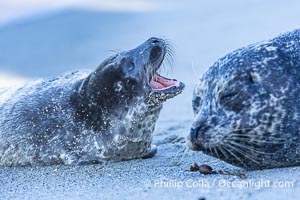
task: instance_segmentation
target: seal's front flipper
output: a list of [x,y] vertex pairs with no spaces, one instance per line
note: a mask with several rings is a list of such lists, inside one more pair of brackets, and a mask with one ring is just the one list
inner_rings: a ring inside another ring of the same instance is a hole
[[146,155],[142,157],[142,159],[146,159],[154,157],[154,156],[157,152],[157,148],[156,145],[151,145],[151,147],[148,151]]

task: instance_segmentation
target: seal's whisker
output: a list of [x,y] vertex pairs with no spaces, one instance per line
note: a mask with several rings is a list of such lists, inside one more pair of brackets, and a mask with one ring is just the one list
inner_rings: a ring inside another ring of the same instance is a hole
[[169,66],[172,71],[173,69],[173,67],[175,64],[174,54],[173,56],[169,51],[167,54],[167,57],[169,61]]
[[242,134],[232,133],[227,137],[230,138],[241,140],[243,140],[249,142],[251,142],[251,140],[259,142],[263,142],[273,144],[281,144],[286,142],[286,139],[278,136],[277,138],[273,137],[270,137],[258,135],[256,138],[252,135],[248,134]]
[[[166,73],[164,74],[169,75],[169,71],[173,72],[172,71],[172,69],[170,67],[170,61],[169,61],[167,57],[164,62],[162,64],[163,68],[162,66],[159,70],[160,73]],[[170,68],[171,69],[170,71],[169,68]]]
[[223,154],[223,155],[227,160],[228,158],[228,154],[223,150],[222,146],[217,146],[219,147],[215,147],[219,150],[220,150],[221,154]]
[[273,155],[274,153],[275,152],[271,153],[263,152],[256,149],[252,148],[248,145],[242,144],[243,143],[238,143],[232,140],[228,140],[228,142],[232,145],[237,146],[244,149],[249,151],[254,152],[261,154]]
[[[253,138],[253,135],[238,133],[231,133],[230,135],[234,136],[243,137],[249,137]],[[283,138],[278,135],[278,137],[275,137],[277,138],[271,136],[267,136],[259,135],[260,138],[269,138],[267,139],[271,138],[273,140],[282,140]]]
[[164,60],[163,65],[167,65],[165,66],[168,67],[172,68],[173,63],[172,58],[169,54],[170,53],[166,53],[165,59]]
[[212,153],[212,149],[209,145],[209,149],[211,155]]
[[186,146],[181,146],[183,147],[180,147],[176,154],[176,158],[178,155],[179,159],[178,163],[181,163],[179,164],[183,163],[184,158],[185,160],[186,154],[187,154],[189,150]]
[[220,156],[218,152],[216,147],[214,147],[212,148],[216,155],[219,160],[220,158]]
[[122,50],[118,49],[110,49],[112,50],[107,50],[111,52],[118,53],[122,52]]
[[[232,147],[228,145],[225,144],[224,149],[225,150],[231,155],[237,159],[246,169],[247,167],[247,165],[239,158],[241,157],[239,157],[230,150],[228,148],[230,148],[232,149]],[[225,147],[229,147],[227,148]]]
[[174,53],[173,49],[175,48],[173,46],[171,40],[165,40],[165,45],[167,49],[168,47],[168,50]]
[[258,164],[259,164],[259,160],[258,162],[255,158],[254,160],[253,154],[248,153],[242,150],[238,147],[233,147],[235,146],[230,145],[230,149],[231,148],[238,153],[244,156],[248,159]]
[[167,43],[166,46],[166,50],[170,55],[171,56],[174,58],[175,57],[175,53],[174,49],[171,45]]
[[173,60],[175,56],[175,53],[173,49],[169,47],[166,48],[168,55],[169,53],[170,58],[171,56]]
[[168,58],[170,63],[169,63],[171,68],[172,66],[173,68],[175,61],[174,57],[175,59],[175,57],[173,53],[171,52],[173,51],[168,51],[167,54],[167,58]]
[[[235,140],[237,140],[249,143],[253,143],[257,144],[262,143],[267,144],[282,144],[285,142],[283,141],[274,141],[264,140],[257,138],[258,139],[253,138],[249,138],[251,139],[244,137],[240,137],[232,136],[231,138]],[[262,145],[264,144],[260,144]]]
[[162,64],[164,67],[166,64],[164,63],[168,63],[167,64],[166,68],[167,67],[171,69],[171,72],[173,72],[174,60],[175,57],[174,52],[171,47],[167,44],[166,45],[166,51],[164,60]]
[[[146,66],[148,66],[145,68],[153,69],[153,65],[152,64],[148,62],[147,64],[146,62]],[[153,77],[154,77],[155,73],[155,70],[151,70],[150,72],[150,76]]]
[[[279,136],[278,137],[274,137],[268,136],[258,135],[257,139],[260,141],[262,140],[265,141],[270,140],[274,141],[278,141],[278,143],[285,143],[286,141],[286,139]],[[230,137],[234,137],[233,136],[240,138],[244,138],[246,141],[246,138],[250,138],[252,140],[254,136],[252,135],[254,134],[248,134],[240,133],[238,132],[242,131],[246,129],[242,129],[238,130],[238,129],[234,131],[231,131],[234,133],[230,133]],[[251,130],[253,129],[248,129]],[[247,141],[249,141],[248,139]]]
[[243,154],[246,158],[258,164],[259,164],[259,161],[254,158],[255,154],[254,156],[253,152],[249,152],[249,153],[245,151],[242,150],[242,149],[235,147],[233,147],[237,149],[235,150],[238,151]]

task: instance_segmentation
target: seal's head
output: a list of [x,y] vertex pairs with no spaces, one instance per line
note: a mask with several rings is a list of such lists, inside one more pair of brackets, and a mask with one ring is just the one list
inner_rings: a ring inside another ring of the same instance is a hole
[[294,67],[296,62],[295,58],[299,56],[299,51],[291,53],[287,51],[287,46],[295,45],[292,41],[283,43],[278,39],[270,42],[260,43],[237,50],[229,54],[215,63],[204,75],[194,89],[193,106],[195,117],[188,139],[192,149],[198,150],[221,159],[229,163],[249,169],[281,167],[291,165],[295,165],[296,153],[298,148],[298,164],[299,162],[299,146],[297,147],[299,124],[299,106],[294,103],[299,97],[299,72]]
[[184,84],[174,79],[165,78],[157,73],[158,70],[161,66],[168,54],[168,45],[164,40],[157,38],[151,38],[136,48],[128,51],[121,52],[107,59],[85,80],[80,89],[81,95],[86,97],[94,102],[97,102],[102,105],[102,109],[108,109],[112,107],[114,110],[116,106],[124,106],[125,103],[128,106],[136,101],[138,96],[139,102],[141,99],[149,106],[160,106],[162,102],[177,95],[183,91]]
[[184,84],[174,79],[165,78],[157,72],[169,54],[169,49],[168,45],[164,40],[157,38],[151,38],[136,48],[128,51],[121,52],[105,60],[98,68],[82,81],[79,81],[78,88],[73,96],[73,101],[77,112],[76,117],[78,122],[83,124],[85,129],[92,130],[96,132],[105,132],[106,138],[100,139],[106,141],[105,153],[105,157],[116,159],[128,159],[144,155],[146,151],[150,148],[152,137],[151,133],[154,131],[155,123],[158,117],[163,102],[168,99],[173,97],[182,92]]

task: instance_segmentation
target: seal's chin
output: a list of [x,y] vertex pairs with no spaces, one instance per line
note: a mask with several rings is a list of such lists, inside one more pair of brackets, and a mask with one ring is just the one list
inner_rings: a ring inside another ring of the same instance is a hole
[[182,92],[185,86],[183,82],[178,81],[175,79],[170,79],[162,76],[156,72],[151,79],[149,85],[151,89],[151,90],[147,104],[153,106],[157,105],[161,105],[161,103],[167,100],[176,96]]

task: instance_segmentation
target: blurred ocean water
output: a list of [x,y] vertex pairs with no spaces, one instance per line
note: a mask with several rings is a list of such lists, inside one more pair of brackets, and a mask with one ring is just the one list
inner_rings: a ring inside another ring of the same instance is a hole
[[257,0],[251,1],[240,1],[236,0],[222,1],[215,0],[207,2],[192,0],[186,1],[165,1],[158,11],[139,12],[123,11],[95,11],[77,8],[69,8],[54,10],[32,17],[16,20],[10,23],[0,26],[0,71],[6,71],[28,77],[37,77],[54,76],[69,70],[84,68],[95,68],[103,59],[112,54],[111,50],[121,50],[130,49],[138,45],[149,37],[154,36],[168,38],[173,45],[176,53],[176,60],[174,68],[174,74],[193,76],[181,78],[194,81],[204,72],[211,63],[227,52],[244,45],[272,37],[282,32],[297,28],[300,23],[299,2],[290,0],[289,1],[269,0],[262,2]]
[[[29,79],[59,75],[68,71],[87,68],[91,69],[95,68],[107,57],[115,53],[114,51],[131,49],[143,42],[148,38],[152,36],[167,38],[175,50],[174,66],[165,66],[162,70],[162,74],[176,78],[186,83],[186,88],[183,94],[166,103],[161,117],[165,120],[192,120],[191,103],[193,86],[205,70],[215,61],[228,52],[245,45],[273,37],[279,34],[300,27],[300,14],[298,10],[300,2],[295,0],[282,1],[278,0],[268,0],[264,1],[254,0],[241,1],[237,0],[220,1],[216,0],[208,1],[198,1],[194,0],[182,1],[167,1],[154,1],[160,3],[160,9],[140,12],[130,11],[98,11],[89,9],[69,8],[54,10],[37,15],[13,21],[0,26],[0,74],[10,74]],[[9,82],[2,79],[2,85],[14,84],[14,79],[10,78]]]

